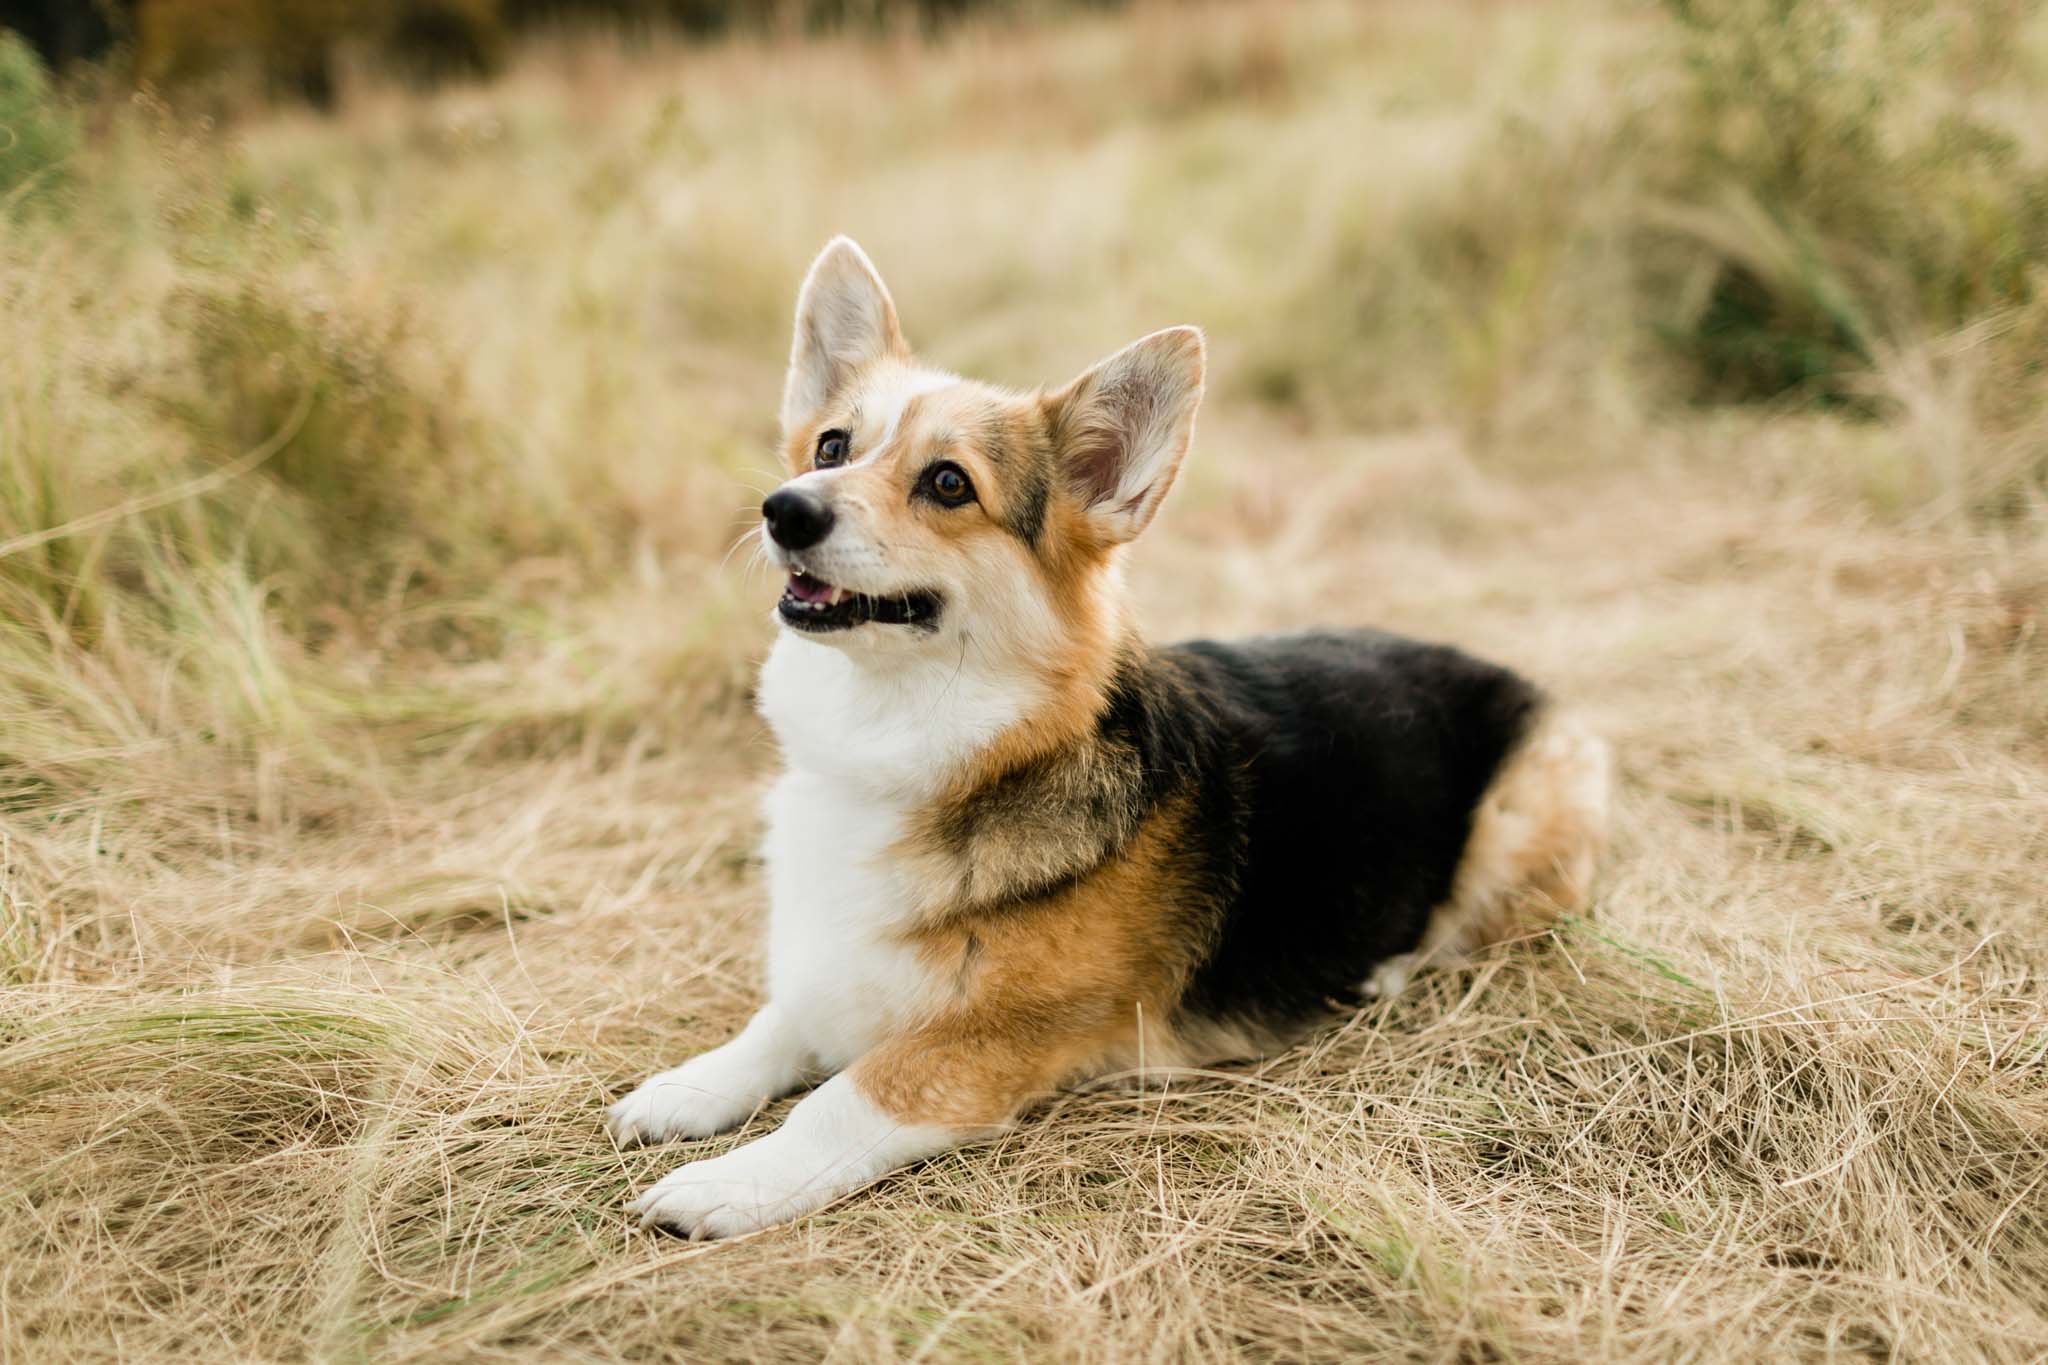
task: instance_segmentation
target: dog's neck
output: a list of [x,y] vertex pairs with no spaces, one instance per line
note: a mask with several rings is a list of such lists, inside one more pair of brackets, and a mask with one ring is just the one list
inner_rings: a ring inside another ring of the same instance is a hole
[[968,641],[952,658],[914,654],[876,656],[819,643],[784,630],[761,671],[758,706],[777,736],[786,766],[891,800],[923,799],[1034,708],[1041,701],[1042,680],[1025,671],[990,667]]
[[1053,669],[1042,659],[1001,659],[965,638],[955,648],[919,654],[869,653],[821,644],[785,630],[762,667],[757,706],[777,736],[786,766],[898,803],[915,805],[989,780],[1075,738],[1093,724],[1117,661],[1114,650],[1093,651]]

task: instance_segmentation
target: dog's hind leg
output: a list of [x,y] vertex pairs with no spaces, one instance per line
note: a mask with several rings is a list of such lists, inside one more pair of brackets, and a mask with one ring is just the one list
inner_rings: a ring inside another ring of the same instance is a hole
[[1607,744],[1569,716],[1544,715],[1502,766],[1474,812],[1471,831],[1448,899],[1436,909],[1417,949],[1380,963],[1363,987],[1367,996],[1397,995],[1416,969],[1459,962],[1473,951],[1542,926],[1584,905],[1607,829],[1611,762]]

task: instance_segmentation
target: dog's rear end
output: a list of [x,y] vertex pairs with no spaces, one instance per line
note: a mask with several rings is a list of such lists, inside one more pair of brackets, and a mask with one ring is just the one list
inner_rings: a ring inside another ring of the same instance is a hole
[[1611,758],[1608,745],[1575,715],[1556,713],[1544,715],[1503,765],[1477,807],[1449,899],[1434,911],[1419,947],[1379,965],[1367,984],[1372,995],[1398,994],[1416,968],[1454,964],[1482,948],[1541,931],[1564,914],[1583,909],[1588,899],[1597,861],[1605,845],[1609,819]]

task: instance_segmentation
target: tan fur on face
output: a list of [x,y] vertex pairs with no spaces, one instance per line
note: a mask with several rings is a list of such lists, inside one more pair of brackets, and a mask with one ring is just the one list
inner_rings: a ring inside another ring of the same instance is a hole
[[[1057,626],[1045,613],[1047,593],[1031,591],[1042,579],[1033,550],[1009,529],[1048,459],[1043,428],[1034,421],[1030,402],[997,389],[892,359],[866,366],[832,401],[788,435],[783,453],[791,471],[830,506],[840,522],[825,553],[868,553],[885,566],[892,588],[927,586],[968,594],[981,612],[1001,612],[1027,597],[1045,620],[1003,623],[1032,637],[1044,636]],[[964,506],[945,506],[918,492],[927,470],[943,460],[964,469],[975,494]],[[823,432],[846,431],[850,448],[844,465],[815,471],[815,449]],[[1010,631],[991,628],[988,643],[1009,640]]]

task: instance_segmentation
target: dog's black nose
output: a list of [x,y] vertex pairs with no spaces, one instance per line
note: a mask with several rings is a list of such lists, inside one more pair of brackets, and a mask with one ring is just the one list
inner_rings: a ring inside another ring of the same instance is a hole
[[761,506],[770,536],[783,548],[794,551],[810,548],[826,537],[834,523],[834,513],[824,501],[811,493],[791,488],[783,488],[770,495]]

